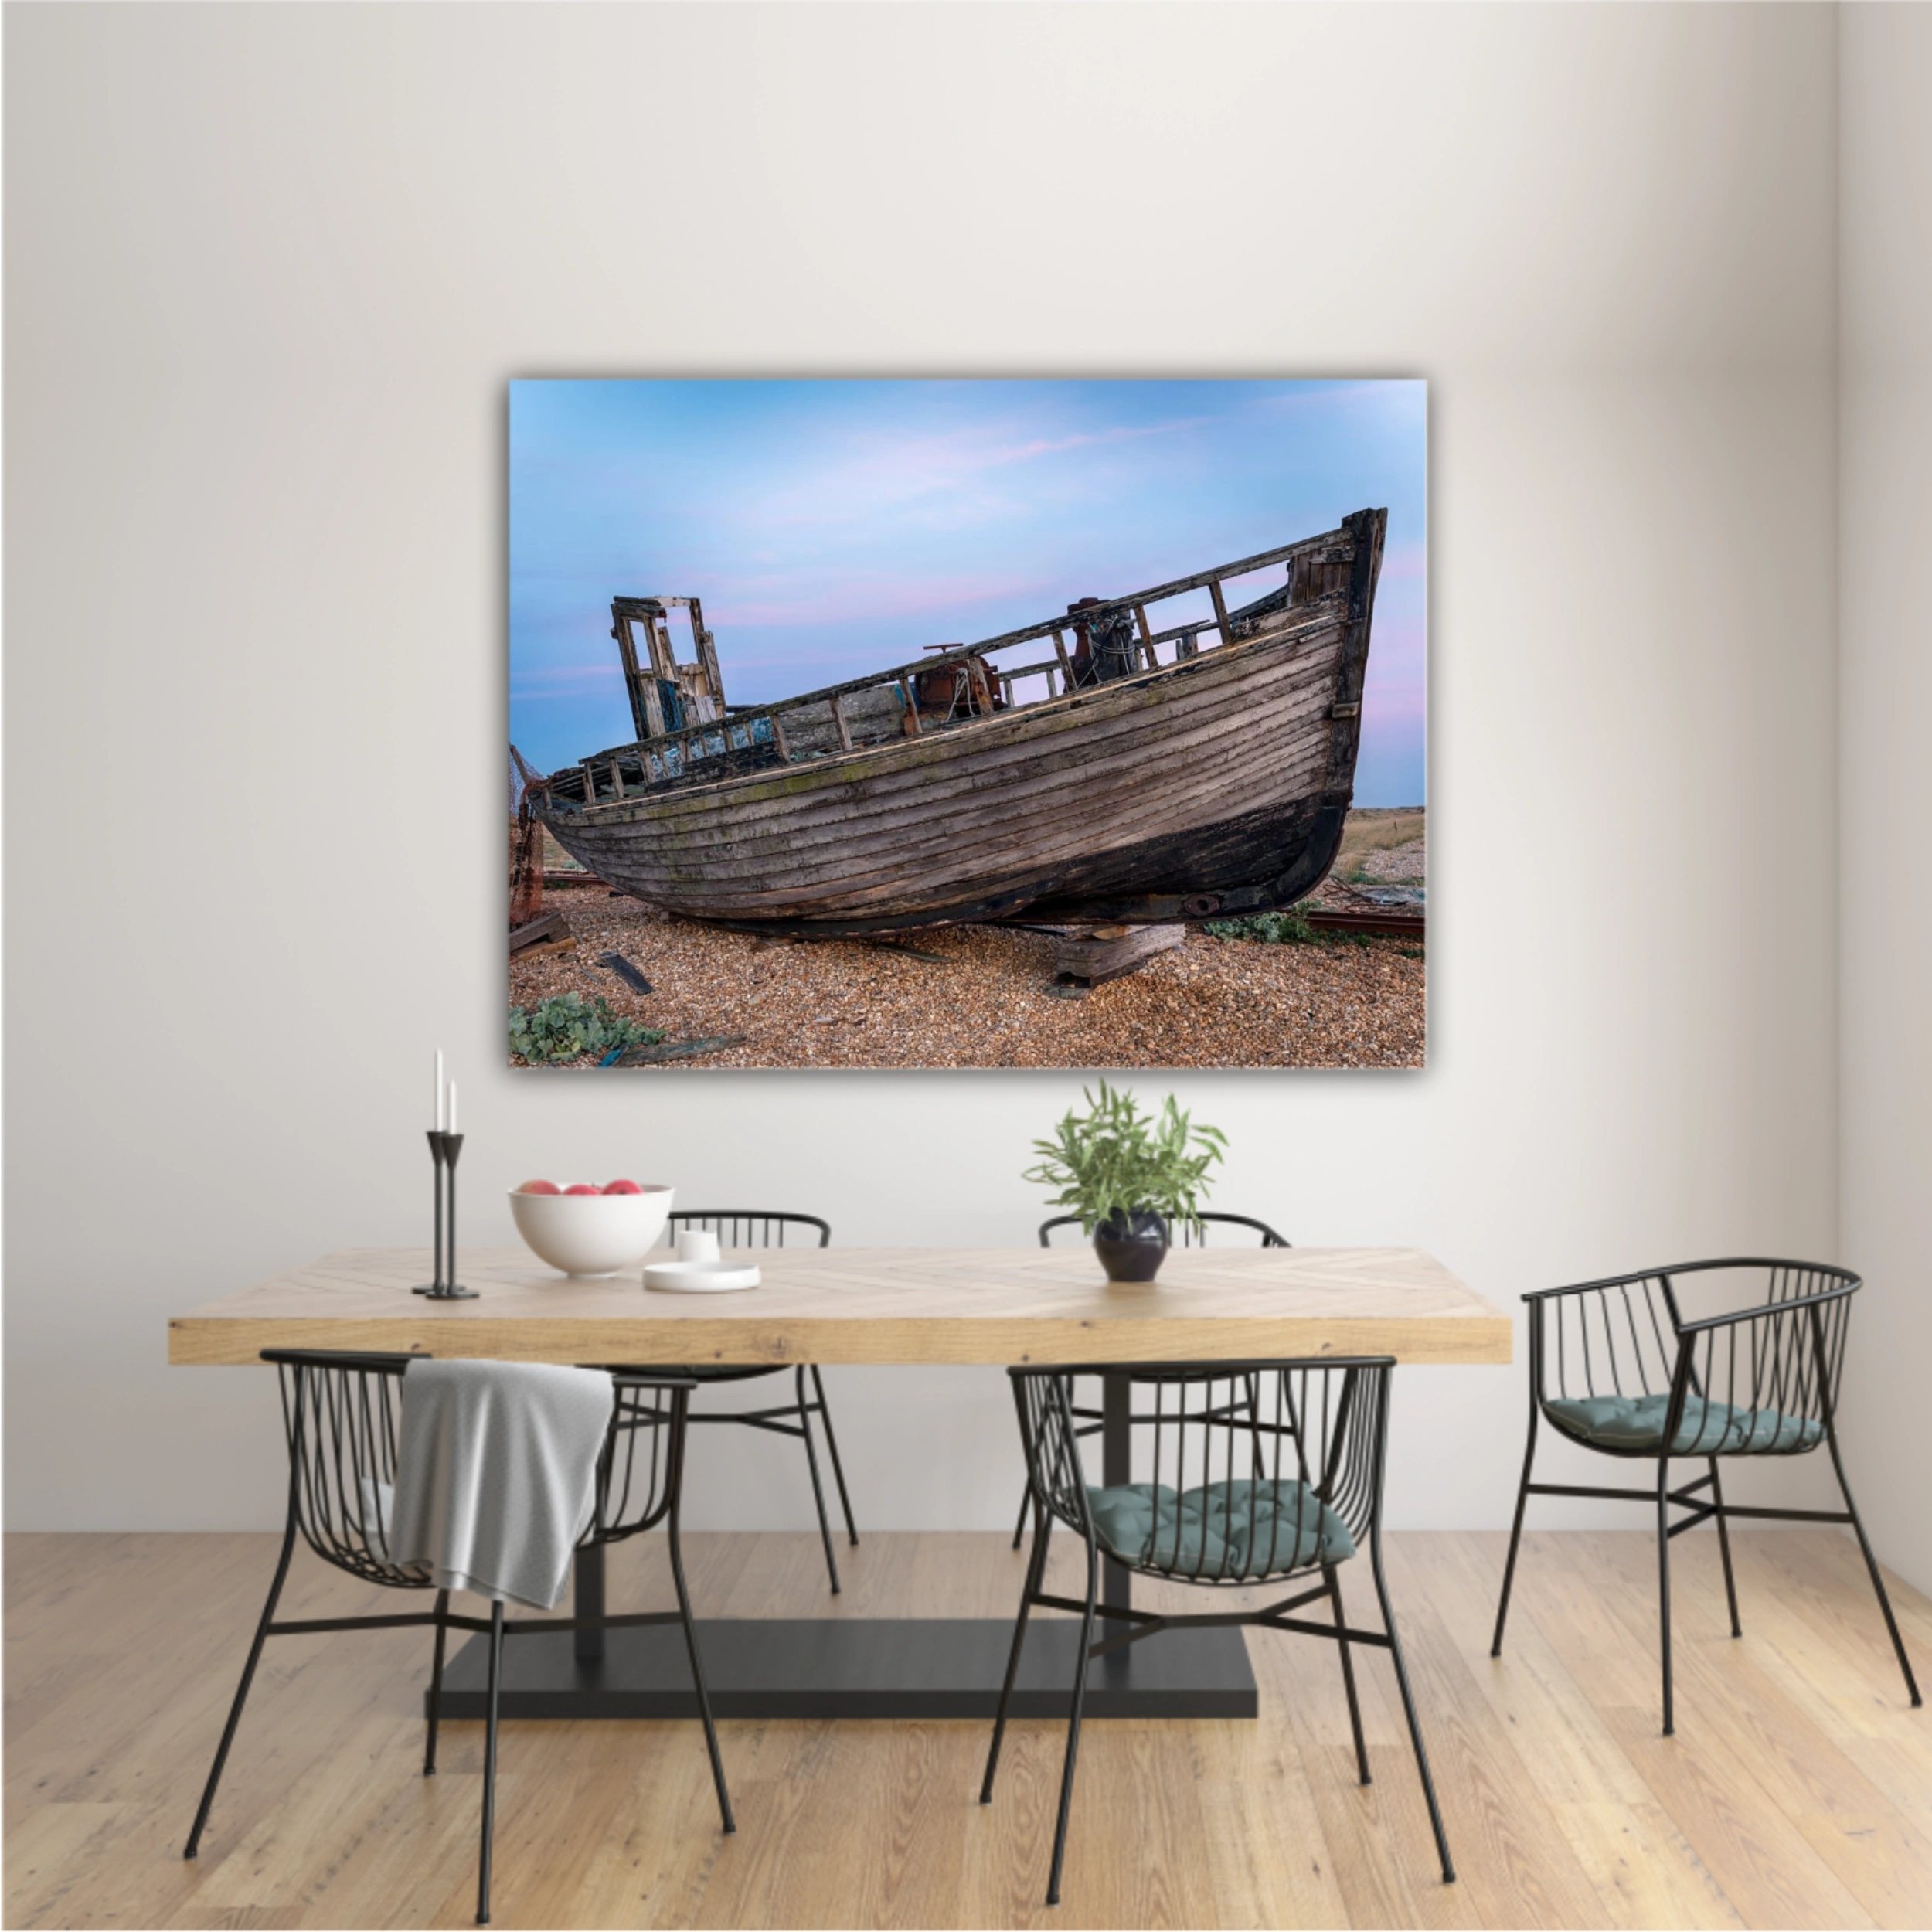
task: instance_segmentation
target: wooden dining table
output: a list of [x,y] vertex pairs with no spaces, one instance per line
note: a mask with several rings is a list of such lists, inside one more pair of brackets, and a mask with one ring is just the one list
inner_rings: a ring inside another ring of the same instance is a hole
[[[435,1303],[412,1292],[431,1265],[420,1249],[356,1249],[332,1254],[169,1319],[169,1362],[182,1366],[259,1366],[264,1349],[316,1348],[572,1364],[987,1366],[1391,1356],[1401,1364],[1507,1364],[1512,1355],[1512,1321],[1424,1252],[1410,1248],[1175,1249],[1151,1285],[1108,1284],[1090,1249],[864,1247],[747,1250],[764,1277],[756,1290],[687,1295],[645,1291],[636,1274],[600,1281],[563,1278],[521,1249],[469,1250],[462,1272],[476,1299]],[[719,1716],[991,1718],[1012,1628],[1005,1619],[705,1619],[699,1606],[708,1679]],[[650,1626],[529,1634],[506,1651],[502,1708],[505,1717],[666,1717],[696,1713],[681,1640],[674,1628]],[[1252,1717],[1257,1690],[1239,1628],[1179,1629],[1097,1660],[1087,1693],[1088,1716]],[[1080,1625],[1072,1618],[1036,1621],[1014,1695],[1015,1715],[1063,1715],[1070,1697]],[[1102,1482],[1131,1481],[1131,1376],[1102,1376]],[[452,1659],[445,1674],[444,1716],[482,1715],[485,1648],[478,1639]],[[573,1577],[576,1617],[604,1614],[602,1549],[580,1552]],[[1107,1601],[1129,1604],[1132,1572],[1110,1560],[1103,1583]]]

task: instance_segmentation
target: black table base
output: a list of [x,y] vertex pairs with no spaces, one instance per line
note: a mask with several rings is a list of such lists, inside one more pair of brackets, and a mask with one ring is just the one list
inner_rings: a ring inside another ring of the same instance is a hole
[[[714,1715],[721,1718],[993,1719],[1012,1638],[1013,1619],[699,1620],[698,1627]],[[682,1634],[675,1624],[519,1634],[506,1642],[499,1708],[503,1718],[695,1718],[696,1712]],[[1257,1687],[1239,1628],[1170,1630],[1096,1660],[1090,1665],[1085,1717],[1253,1718],[1257,1715]],[[1067,1717],[1080,1625],[1075,1619],[1035,1616],[1030,1621],[1011,1712],[1017,1717]],[[456,1719],[482,1719],[487,1680],[487,1646],[474,1638],[446,1666],[443,1715]],[[1131,1385],[1122,1374],[1104,1379],[1103,1479],[1110,1485],[1128,1482]],[[595,1546],[577,1552],[573,1571],[574,1614],[587,1619],[606,1614],[605,1551]],[[1131,1607],[1132,1573],[1105,1561],[1100,1578],[1104,1601]],[[1015,1611],[1025,1563],[1012,1559]]]
[[[698,1625],[713,1707],[718,1718],[992,1719],[1012,1634],[1010,1620],[937,1619],[705,1620]],[[570,1632],[515,1635],[506,1643],[499,1709],[504,1719],[694,1719],[696,1714],[682,1633],[672,1624],[621,1628],[605,1632],[602,1658],[580,1658]],[[1165,1632],[1091,1665],[1086,1717],[1254,1718],[1257,1689],[1240,1629],[1209,1628]],[[1017,1717],[1066,1716],[1080,1625],[1076,1620],[1035,1617],[1030,1623],[1012,1709]],[[474,1638],[446,1667],[443,1711],[446,1719],[481,1719],[486,1678],[487,1646]]]

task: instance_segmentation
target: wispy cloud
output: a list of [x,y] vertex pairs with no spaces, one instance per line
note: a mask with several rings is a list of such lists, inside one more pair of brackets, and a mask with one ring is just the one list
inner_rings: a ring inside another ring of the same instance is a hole
[[937,576],[915,577],[884,574],[856,577],[849,573],[828,573],[782,584],[768,580],[758,592],[735,592],[706,608],[706,621],[713,626],[751,630],[829,624],[869,624],[941,617],[1012,598],[1039,599],[1048,594],[1044,580],[1037,577]]
[[986,480],[1000,472],[1080,452],[1104,451],[1199,428],[1213,419],[1197,415],[1050,435],[1030,434],[1012,422],[971,425],[941,434],[873,438],[846,457],[781,483],[750,507],[753,520],[773,527],[865,524],[884,513],[913,512],[949,528],[1028,509],[1024,495],[988,488]]

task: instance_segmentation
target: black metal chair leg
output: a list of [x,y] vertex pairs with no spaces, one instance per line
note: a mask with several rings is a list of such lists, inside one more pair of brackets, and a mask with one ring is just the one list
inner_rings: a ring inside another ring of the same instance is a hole
[[1028,1513],[1032,1502],[1030,1489],[1024,1488],[1011,1547],[1015,1552],[1019,1549],[1024,1539]]
[[290,1564],[296,1531],[296,1521],[291,1505],[276,1570],[253,1639],[245,1665],[183,1854],[185,1860],[196,1858],[199,1844],[252,1683]]
[[1717,1510],[1716,1523],[1731,1624],[1731,1634],[1734,1638],[1741,1638],[1742,1632],[1726,1519],[1723,1512],[1723,1502],[1718,1459],[1714,1456],[1708,1459],[1713,1491],[1713,1502]]
[[[1349,1642],[1345,1634],[1337,1639],[1361,1784],[1366,1787],[1372,1781],[1366,1752]],[[1338,1630],[1345,1630],[1345,1614],[1339,1588],[1338,1572],[1332,1564],[1322,1567]]]
[[1492,1658],[1501,1655],[1505,1622],[1523,1526],[1533,1463],[1539,1414],[1536,1400],[1532,1393],[1525,1460],[1514,1517],[1491,1652]]
[[498,1732],[498,1699],[504,1636],[505,1607],[501,1599],[492,1600],[489,1649],[477,1923],[489,1923],[495,1776]]
[[819,1368],[815,1364],[810,1369],[821,1422],[825,1433],[836,1486],[851,1546],[858,1547],[859,1539]]
[[447,1627],[444,1621],[447,1611],[448,1590],[441,1589],[437,1594],[435,1611],[437,1624],[429,1702],[423,1774],[427,1776],[435,1774]]
[[692,1677],[720,1811],[723,1832],[733,1834],[736,1828],[705,1678],[682,1563],[679,1508],[674,1504],[668,1521],[667,1540],[672,1574]]
[[801,1425],[832,1594],[841,1594],[841,1585],[835,1561],[812,1430],[806,1390],[804,1368],[797,1370],[797,1392]]
[[1096,1546],[1090,1540],[1087,1546],[1087,1577],[1084,1611],[1078,1649],[1077,1672],[1073,1689],[1052,1865],[1046,1903],[1050,1906],[1060,1903],[1061,1878],[1069,1825],[1090,1646],[1093,1641],[1098,1587],[1098,1560]]
[[1904,1679],[1912,1707],[1920,1707],[1923,1702],[1877,1562],[1867,1537],[1845,1475],[1834,1427],[1828,1428],[1827,1438],[1837,1479]]
[[1032,1600],[1041,1585],[1052,1518],[1041,1512],[1036,1517],[1035,1541],[1030,1557],[1008,1663],[998,1706],[980,1796],[981,1804],[990,1804],[1011,1696],[1015,1682]]
[[1659,1603],[1662,1693],[1662,1734],[1667,1736],[1674,1734],[1668,1510],[1668,1456],[1659,1457],[1657,1505],[1659,1579]]
[[1385,1630],[1389,1636],[1390,1653],[1439,1855],[1444,1883],[1454,1883],[1455,1875],[1398,1635],[1382,1564],[1379,1523],[1370,1536],[1372,1567]]

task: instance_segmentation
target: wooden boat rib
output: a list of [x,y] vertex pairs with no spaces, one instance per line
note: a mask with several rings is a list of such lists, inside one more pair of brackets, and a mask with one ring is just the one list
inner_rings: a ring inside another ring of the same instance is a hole
[[[611,607],[637,738],[537,781],[532,809],[564,849],[614,886],[682,917],[755,930],[862,934],[964,919],[1142,923],[1209,918],[1291,904],[1311,891],[1332,865],[1351,795],[1386,511],[1369,509],[1325,533],[1122,597],[1083,600],[1065,614],[859,679],[758,706],[725,703],[716,645],[696,599],[618,597]],[[1226,606],[1223,583],[1284,563],[1287,582],[1237,610]],[[1157,630],[1148,607],[1206,588],[1214,614]],[[668,612],[688,612],[696,656],[680,664],[670,644]],[[1046,639],[1053,656],[1002,665],[995,655]]]

